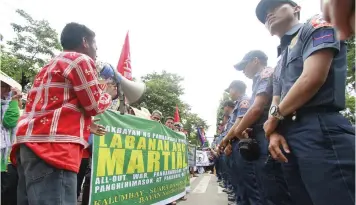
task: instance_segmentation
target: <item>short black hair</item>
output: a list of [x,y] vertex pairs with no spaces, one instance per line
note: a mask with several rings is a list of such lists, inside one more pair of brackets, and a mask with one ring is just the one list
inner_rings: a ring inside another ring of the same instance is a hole
[[95,33],[87,27],[84,25],[72,22],[67,24],[62,31],[60,39],[61,43],[62,46],[64,50],[73,50],[77,49],[82,45],[83,39],[85,37],[88,41],[92,41],[95,37]]
[[227,107],[234,108],[235,107],[235,103],[231,100],[226,100],[223,105],[223,107]]

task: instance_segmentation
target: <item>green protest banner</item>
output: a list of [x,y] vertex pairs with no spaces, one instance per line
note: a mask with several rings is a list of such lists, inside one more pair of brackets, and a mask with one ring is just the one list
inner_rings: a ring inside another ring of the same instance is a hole
[[105,126],[107,132],[105,136],[95,136],[93,142],[90,204],[97,205],[121,204],[124,205],[140,204],[144,205],[153,204],[167,204],[180,198],[186,194],[188,171],[187,147],[185,136],[171,130],[158,122],[135,117],[131,115],[121,115],[117,112],[109,110],[97,117],[100,119],[99,123]]

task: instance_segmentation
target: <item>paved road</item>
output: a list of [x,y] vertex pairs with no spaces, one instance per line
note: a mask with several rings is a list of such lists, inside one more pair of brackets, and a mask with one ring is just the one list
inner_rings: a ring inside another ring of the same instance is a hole
[[219,187],[216,181],[217,180],[215,176],[211,174],[203,174],[198,177],[192,178],[191,179],[191,190],[187,197],[187,201],[179,201],[178,204],[181,205],[198,205],[202,204],[207,205],[227,205],[228,203],[227,199],[227,195],[223,192],[221,187]]

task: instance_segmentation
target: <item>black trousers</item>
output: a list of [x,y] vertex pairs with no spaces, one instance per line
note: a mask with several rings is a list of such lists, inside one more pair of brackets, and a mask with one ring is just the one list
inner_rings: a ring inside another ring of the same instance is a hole
[[87,171],[89,163],[89,159],[87,158],[83,158],[81,162],[81,163],[79,171],[77,175],[77,198],[79,197],[81,192],[83,181]]
[[16,167],[11,164],[8,164],[7,169],[8,167],[8,171],[6,172],[1,172],[1,205],[16,205],[17,203],[17,192],[18,176]]
[[83,186],[83,192],[82,201],[82,205],[87,205],[89,204],[90,190],[91,173],[91,166],[90,159],[88,159],[88,165],[86,170],[84,183]]

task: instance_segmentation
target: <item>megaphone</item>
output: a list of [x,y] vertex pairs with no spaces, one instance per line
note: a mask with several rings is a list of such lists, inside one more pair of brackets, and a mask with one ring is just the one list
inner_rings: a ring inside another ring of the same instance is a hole
[[123,92],[129,103],[133,103],[138,101],[142,96],[144,93],[146,89],[146,85],[144,83],[131,81],[122,76],[119,72],[116,71],[113,66],[107,63],[97,62],[97,69],[99,73],[100,78],[106,82],[107,83],[113,83],[120,84]]

